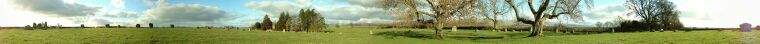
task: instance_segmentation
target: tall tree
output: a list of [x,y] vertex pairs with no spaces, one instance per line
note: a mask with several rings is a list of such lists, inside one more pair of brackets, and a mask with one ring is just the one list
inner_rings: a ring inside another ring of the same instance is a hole
[[[444,35],[442,31],[443,26],[445,21],[450,19],[450,17],[467,16],[472,16],[474,13],[475,15],[474,10],[479,9],[478,4],[483,1],[477,0],[425,0],[421,5],[429,5],[430,10],[420,10],[423,11],[430,11],[428,12],[421,12],[417,11],[420,9],[416,9],[418,5],[417,0],[385,0],[384,2],[383,0],[383,5],[393,9],[402,8],[413,8],[411,9],[407,9],[412,12],[410,13],[419,14],[424,14],[433,18],[434,18],[434,22],[430,23],[432,25],[436,28],[434,28],[436,35],[433,37],[436,39],[442,40],[444,39]],[[429,14],[425,14],[426,13],[431,13]],[[420,21],[422,20],[417,20]]]
[[278,19],[277,24],[275,24],[275,30],[288,31],[290,31],[286,29],[288,29],[289,22],[291,18],[290,18],[289,14],[286,13],[288,12],[283,12],[282,14],[281,12],[279,19],[278,17],[279,21]]
[[[504,2],[499,2],[499,0],[488,0],[487,2],[483,2],[488,4],[484,4],[485,7],[482,8],[481,11],[486,14],[480,14],[488,20],[492,22],[493,24],[490,26],[493,28],[499,29],[498,24],[499,26],[499,20],[498,18],[502,15],[508,13],[511,7],[500,7],[503,6],[508,6],[505,4],[498,4],[501,3],[506,3]],[[505,29],[504,29],[505,31],[507,30]]]
[[85,28],[85,25],[83,24],[80,25],[81,28]]
[[105,24],[106,29],[107,28],[111,28],[110,24]]
[[309,9],[303,10],[304,9],[300,10],[298,17],[300,21],[298,21],[302,23],[299,25],[303,28],[304,28],[305,31],[310,32],[317,32],[315,31],[321,30],[322,27],[319,27],[324,23],[322,19],[324,18],[320,15],[320,14],[313,10],[316,10],[314,9]]
[[641,20],[645,25],[649,25],[645,27],[645,28],[649,30],[662,29],[679,29],[683,27],[678,18],[678,16],[679,12],[673,8],[675,8],[675,7],[672,2],[671,2],[667,0],[627,0],[626,5],[626,7],[630,10],[634,10],[630,13],[627,14],[632,15],[637,15],[635,16],[640,17],[643,19]]
[[153,26],[154,28],[153,23],[149,23],[148,26],[149,24],[149,28],[153,28]]
[[575,18],[576,17],[578,17],[577,14],[580,14],[580,10],[578,9],[582,1],[587,3],[585,4],[589,6],[588,8],[590,8],[592,1],[593,0],[544,0],[538,1],[541,3],[537,4],[540,6],[534,6],[534,0],[527,0],[528,4],[525,4],[529,6],[527,7],[530,11],[528,12],[533,14],[533,20],[528,19],[524,18],[521,18],[520,14],[518,7],[516,7],[515,0],[506,0],[507,3],[512,9],[516,13],[515,16],[519,22],[532,25],[531,26],[531,34],[527,36],[530,37],[535,37],[540,36],[542,35],[543,25],[546,19],[553,19],[559,16],[560,15],[568,15]]
[[265,14],[264,19],[262,22],[264,22],[262,24],[262,28],[261,29],[266,31],[267,30],[273,29],[272,28],[272,23],[267,14],[266,16]]

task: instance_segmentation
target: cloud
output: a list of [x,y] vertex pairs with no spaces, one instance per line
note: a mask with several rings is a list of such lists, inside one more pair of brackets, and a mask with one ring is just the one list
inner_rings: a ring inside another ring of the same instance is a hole
[[137,15],[140,13],[132,12],[118,12],[114,13],[110,13],[104,16],[107,17],[122,18],[136,18],[141,16]]
[[582,15],[582,17],[586,17],[590,20],[595,20],[593,21],[591,22],[602,21],[609,21],[616,20],[616,18],[620,17],[624,18],[628,18],[630,16],[626,15],[626,14],[631,11],[629,11],[623,6],[625,5],[619,4],[615,5],[603,5],[592,8],[590,11],[584,12],[585,14],[586,12],[586,15]]
[[371,18],[388,19],[392,19],[394,18],[386,13],[386,11],[380,8],[370,8],[358,6],[343,6],[343,7],[325,8],[320,8],[323,9],[317,12],[319,12],[325,15],[322,15],[326,17],[326,19],[347,20],[356,21],[363,18]]
[[366,7],[376,7],[381,6],[378,4],[380,4],[382,0],[335,0],[333,1],[340,2],[347,2],[351,4],[358,5]]
[[143,0],[143,3],[147,5],[148,6],[156,7],[163,6],[169,6],[169,3],[166,3],[166,0]]
[[[299,9],[305,9],[312,8],[316,9],[316,11],[324,16],[328,24],[341,23],[357,22],[372,23],[391,21],[392,20],[389,20],[394,18],[388,14],[385,9],[381,8],[379,8],[375,5],[372,5],[378,2],[376,1],[378,0],[338,0],[326,1],[324,2],[338,3],[343,2],[350,3],[352,4],[346,5],[337,4],[325,6],[323,5],[315,5],[310,1],[301,0],[293,1],[277,0],[279,1],[268,0],[270,1],[252,1],[243,6],[245,6],[251,9],[256,10],[262,11],[267,14],[279,14],[279,13],[284,11],[288,11],[292,14],[296,14]],[[275,15],[273,16],[269,16],[274,18],[279,17]],[[368,21],[369,19],[373,20],[377,20],[375,21]]]
[[294,12],[299,10],[300,9],[304,9],[308,7],[312,6],[311,2],[304,0],[295,1],[279,0],[270,0],[266,1],[255,1],[249,2],[244,5],[245,6],[251,9],[256,10],[263,11],[267,14],[279,14],[280,12],[287,11]]
[[96,19],[92,20],[92,24],[93,23],[96,25],[109,24],[113,24],[115,22],[112,22],[106,19]]
[[111,0],[111,3],[110,4],[114,7],[118,9],[124,9],[125,8],[124,3],[124,1],[122,0]]
[[378,18],[360,18],[360,19],[354,22],[355,23],[366,23],[364,24],[368,23],[377,24],[382,24],[393,23],[393,20],[384,19]]
[[143,12],[146,16],[138,22],[149,23],[173,24],[192,25],[223,25],[221,22],[228,19],[237,18],[236,16],[232,15],[231,14],[216,7],[209,6],[197,4],[172,4],[174,5],[157,6],[154,8],[147,10]]
[[83,16],[92,15],[100,9],[102,8],[100,7],[92,7],[81,4],[75,3],[65,3],[61,0],[15,0],[16,4],[19,4],[23,9],[32,11],[49,15],[55,16],[66,17],[70,17]]

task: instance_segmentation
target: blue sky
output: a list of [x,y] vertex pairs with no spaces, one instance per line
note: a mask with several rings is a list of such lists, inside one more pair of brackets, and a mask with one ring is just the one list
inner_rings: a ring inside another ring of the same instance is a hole
[[[260,21],[264,15],[273,15],[269,17],[275,19],[280,13],[286,11],[293,15],[300,9],[315,9],[326,17],[328,24],[351,23],[390,23],[387,21],[394,21],[393,16],[389,15],[385,9],[376,6],[379,0],[3,0],[0,4],[0,8],[3,12],[0,18],[13,18],[11,19],[0,19],[0,26],[20,26],[32,24],[28,22],[42,22],[46,21],[52,24],[61,24],[65,26],[76,26],[80,24],[91,25],[113,24],[120,25],[129,25],[150,23],[165,24],[184,24],[178,26],[247,26],[252,23]],[[751,12],[759,9],[753,6],[747,6],[745,5],[758,4],[756,0],[669,0],[676,4],[676,9],[682,11],[681,20],[688,27],[736,27],[741,23],[747,23],[760,24],[760,16]],[[624,6],[625,0],[594,0],[594,6],[585,10],[582,16],[584,21],[569,23],[575,25],[592,26],[596,23],[613,21],[618,16],[623,16],[624,19],[636,19],[632,17],[624,14],[629,12]],[[502,20],[509,22],[513,20],[514,15],[504,15]],[[552,19],[548,23],[557,23],[558,19]],[[520,9],[526,12],[527,9]]]

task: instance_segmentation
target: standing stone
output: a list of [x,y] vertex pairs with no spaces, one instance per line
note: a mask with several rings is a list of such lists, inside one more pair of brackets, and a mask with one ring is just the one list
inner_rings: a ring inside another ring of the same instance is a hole
[[33,29],[30,25],[26,25],[24,28],[26,29],[24,30],[32,30]]
[[452,30],[450,31],[455,32],[457,31],[457,26],[453,26],[451,28]]
[[37,23],[33,23],[31,27],[33,29],[39,26],[37,26],[38,24]]
[[747,23],[742,23],[740,26],[741,33],[742,32],[751,32],[752,28],[751,30],[752,27],[751,24]]

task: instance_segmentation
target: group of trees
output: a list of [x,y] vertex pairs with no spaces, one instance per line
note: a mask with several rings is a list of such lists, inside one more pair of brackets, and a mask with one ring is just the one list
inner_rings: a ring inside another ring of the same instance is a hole
[[[419,15],[428,16],[434,18],[433,22],[427,24],[433,26],[436,34],[433,38],[440,39],[445,38],[441,31],[444,21],[450,19],[456,19],[454,17],[463,17],[476,16],[479,14],[486,17],[493,22],[497,24],[497,16],[506,13],[505,11],[513,10],[515,17],[519,22],[532,25],[531,32],[532,32],[529,37],[541,36],[544,20],[549,19],[553,19],[561,15],[568,15],[574,18],[579,17],[576,15],[580,14],[581,2],[585,2],[587,7],[588,5],[590,9],[591,0],[544,0],[538,1],[537,5],[534,0],[528,0],[522,2],[527,2],[528,7],[517,7],[521,4],[517,4],[515,0],[503,0],[503,2],[499,2],[498,0],[485,1],[481,0],[422,0],[424,1],[416,0],[385,0],[382,4],[386,7],[391,9],[392,12],[399,11],[398,13],[406,13],[399,16],[421,16]],[[528,12],[532,14],[533,18],[531,21],[531,19],[521,18],[520,13],[522,11],[517,8],[530,9]],[[425,20],[416,20],[419,21],[427,21]],[[505,8],[512,8],[510,9],[503,9]],[[496,25],[491,25],[495,27]],[[538,5],[540,6],[533,6]],[[491,15],[484,15],[489,14]]]
[[[531,33],[528,37],[542,36],[544,23],[548,19],[554,19],[560,17],[561,15],[570,19],[579,19],[582,8],[592,8],[593,4],[593,0],[489,0],[487,1],[481,0],[414,0],[386,0],[381,3],[383,7],[388,8],[390,12],[395,14],[391,16],[400,16],[405,19],[414,19],[412,20],[402,20],[405,21],[416,21],[434,27],[436,35],[433,37],[437,39],[442,39],[443,37],[441,30],[442,25],[448,25],[443,23],[447,20],[452,19],[458,19],[455,17],[466,17],[477,16],[484,17],[493,23],[492,27],[496,27],[499,23],[497,18],[501,15],[509,13],[513,13],[518,22],[531,25]],[[635,10],[629,15],[636,15],[639,17],[644,18],[640,21],[613,21],[616,22],[620,22],[620,27],[639,27],[647,29],[678,29],[683,27],[678,18],[678,13],[674,8],[673,4],[666,0],[628,0],[627,7],[631,10]],[[523,13],[529,13],[531,17],[524,17]],[[431,20],[427,20],[423,18],[434,18]],[[524,5],[528,7],[520,7]],[[527,10],[521,10],[519,9],[529,9]],[[420,17],[422,16],[429,16],[427,17]]]
[[634,21],[629,21],[621,22],[619,28],[625,31],[644,31],[648,30],[651,31],[663,29],[666,30],[674,30],[683,28],[683,26],[679,20],[678,17],[679,12],[675,9],[675,7],[672,2],[671,2],[667,0],[627,0],[626,5],[626,7],[630,10],[634,10],[630,13],[627,14],[631,15],[635,15],[638,17],[642,18],[642,20]]
[[277,22],[274,23],[270,20],[269,15],[265,15],[263,21],[261,22],[257,22],[253,25],[252,29],[258,28],[262,30],[269,31],[301,31],[312,32],[316,32],[324,28],[325,28],[324,17],[323,17],[313,9],[301,9],[298,14],[297,17],[291,17],[288,13],[288,12],[281,12]]
[[31,25],[26,25],[25,28],[26,30],[30,30],[37,29],[47,30],[49,27],[47,23],[48,22],[44,22],[42,23],[34,23],[30,26]]
[[291,18],[290,17],[288,13],[286,12],[282,12],[284,13],[280,13],[280,17],[277,19],[280,19],[276,22],[275,27],[277,28],[274,28],[275,30],[280,31],[293,31],[288,29],[289,26],[287,25],[290,25],[290,22],[289,22]]
[[298,31],[300,31],[315,32],[320,30],[324,28],[325,28],[324,17],[320,16],[322,15],[320,14],[313,10],[316,10],[314,9],[309,9],[303,10],[304,9],[300,10],[299,14],[298,15],[300,19],[300,21],[296,21],[300,23],[296,27],[304,28]]

